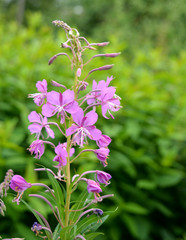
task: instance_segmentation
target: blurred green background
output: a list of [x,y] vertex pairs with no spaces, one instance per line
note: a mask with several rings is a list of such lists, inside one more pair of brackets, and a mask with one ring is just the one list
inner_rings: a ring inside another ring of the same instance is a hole
[[[48,182],[45,174],[36,174],[33,170],[38,163],[49,167],[55,154],[48,149],[40,161],[33,158],[26,150],[35,137],[29,135],[27,117],[30,111],[35,110],[40,111],[39,107],[35,107],[32,100],[27,98],[28,93],[36,92],[35,85],[38,80],[46,79],[48,81],[55,80],[70,87],[72,80],[70,68],[65,58],[59,58],[51,66],[47,65],[50,57],[61,51],[60,43],[66,40],[62,30],[52,25],[52,20],[59,19],[67,22],[70,26],[78,28],[79,32],[93,42],[110,41],[110,45],[97,51],[101,53],[120,52],[123,53],[116,59],[95,59],[87,66],[86,73],[93,68],[108,64],[115,64],[114,68],[108,72],[93,73],[89,79],[90,85],[93,79],[100,80],[114,74],[115,80],[111,83],[117,87],[117,93],[122,99],[122,109],[115,114],[115,119],[106,120],[101,117],[97,125],[103,133],[111,136],[113,140],[110,146],[109,166],[104,170],[113,175],[112,184],[104,190],[105,194],[114,193],[115,197],[99,204],[104,210],[114,211],[101,228],[105,235],[96,239],[111,240],[186,240],[186,178],[185,169],[186,165],[185,156],[186,130],[185,126],[186,114],[186,98],[185,94],[186,86],[186,59],[185,40],[186,4],[184,0],[166,0],[162,1],[142,0],[52,0],[0,0],[0,182],[2,182],[7,169],[12,168],[16,174],[21,174],[30,182]],[[31,233],[30,228],[35,220],[23,204],[19,206],[11,203],[13,196],[8,196],[5,200],[7,211],[5,217],[0,216],[0,237],[23,237],[27,240],[38,239]],[[103,169],[93,154],[85,155],[73,166],[80,171],[87,169]],[[55,223],[50,211],[42,201],[28,198],[27,194],[41,189],[35,188],[26,192],[24,196],[31,206],[40,210],[49,220],[54,227]],[[87,59],[95,53],[87,53],[85,57]],[[60,141],[60,137],[57,133],[56,142]]]

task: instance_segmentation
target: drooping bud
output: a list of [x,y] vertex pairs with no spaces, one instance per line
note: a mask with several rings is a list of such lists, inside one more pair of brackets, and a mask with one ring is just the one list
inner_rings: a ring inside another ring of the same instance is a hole
[[100,184],[97,182],[93,180],[87,179],[87,182],[88,186],[87,184],[87,189],[89,193],[91,192],[95,193],[99,193],[103,191],[102,190],[100,187]]
[[40,232],[43,228],[44,227],[40,226],[42,225],[37,222],[34,222],[34,223],[31,228],[31,229],[36,235],[37,236],[38,236]]
[[100,139],[96,141],[96,145],[97,143],[98,147],[102,148],[100,147],[107,147],[111,142],[112,141],[110,137],[106,135],[102,135]]
[[79,83],[79,87],[78,91],[82,91],[85,90],[88,85],[89,84],[85,81],[80,81]]
[[104,167],[107,166],[107,161],[106,161],[108,157],[110,150],[107,148],[103,148],[102,146],[102,148],[94,150],[94,152],[99,160],[100,160]]
[[100,209],[96,209],[92,212],[95,212],[93,213],[101,216],[103,215],[103,211]]
[[53,57],[49,59],[48,64],[49,65],[51,65],[53,62],[57,57],[55,54]]
[[26,181],[22,176],[18,175],[14,175],[11,180],[10,187],[13,190],[17,192],[21,192],[24,191],[32,186],[31,183],[26,182]]
[[109,180],[113,177],[111,175],[103,171],[96,170],[98,171],[96,171],[97,177],[97,181],[98,179],[99,183],[102,183],[106,185],[106,187],[109,183]]

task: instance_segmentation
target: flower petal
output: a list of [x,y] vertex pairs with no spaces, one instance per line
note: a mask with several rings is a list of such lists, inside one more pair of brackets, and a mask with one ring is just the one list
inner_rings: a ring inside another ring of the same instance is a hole
[[63,104],[66,104],[72,101],[74,101],[74,91],[67,89],[69,90],[64,91],[63,94]]
[[36,124],[38,123],[34,123],[30,125],[29,124],[28,128],[33,135],[33,133],[37,133],[41,132],[42,128],[42,125]]
[[38,81],[36,84],[37,90],[40,92],[47,92],[47,82],[44,78],[43,81]]
[[55,91],[50,91],[52,92],[48,92],[47,95],[47,102],[54,105],[60,105],[59,100],[59,93]]
[[92,136],[87,135],[90,139],[95,140],[97,140],[101,138],[102,132],[94,126],[90,126],[86,127],[86,128],[90,134]]
[[96,123],[96,122],[98,118],[98,114],[93,110],[89,112],[85,115],[86,118],[83,125],[86,126],[90,126]]
[[41,117],[36,111],[32,111],[28,116],[28,120],[31,122],[36,122],[41,124],[42,122],[41,121]]
[[56,111],[57,113],[56,107],[48,103],[47,103],[43,105],[42,108],[42,114],[47,117],[51,117],[51,116],[55,115]]
[[78,125],[72,124],[72,126],[66,130],[66,135],[69,136],[76,132],[76,130],[80,127],[76,126]]
[[82,109],[80,107],[79,110],[75,113],[72,114],[73,119],[76,124],[80,126],[81,126],[82,120],[84,116],[84,113]]

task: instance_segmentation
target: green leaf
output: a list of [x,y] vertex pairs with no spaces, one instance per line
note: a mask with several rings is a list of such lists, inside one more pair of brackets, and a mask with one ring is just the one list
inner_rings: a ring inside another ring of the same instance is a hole
[[91,215],[93,216],[86,217],[77,224],[77,229],[76,233],[78,234],[81,233],[81,234],[91,231],[91,232],[95,232],[106,220],[109,216],[110,215],[107,215],[103,217],[102,218],[97,216],[98,215]]
[[[34,215],[39,223],[43,226],[45,226],[44,222],[42,220],[30,205],[23,200],[21,200],[27,207]],[[45,234],[46,234],[49,240],[51,239],[52,240],[50,235],[48,231],[45,230]]]
[[61,230],[62,230],[60,224],[58,223],[53,233],[53,240],[57,240],[59,238]]
[[103,233],[99,232],[95,233],[90,233],[86,235],[85,236],[86,240],[94,240],[97,236],[101,235],[105,235]]
[[138,204],[134,202],[128,202],[124,204],[122,208],[123,208],[124,211],[132,213],[144,215],[148,214],[149,211],[145,208]]
[[[71,210],[77,210],[83,208],[85,204],[85,201],[92,195],[88,193],[87,189],[85,189],[79,196],[76,201],[76,203],[72,206]],[[77,220],[82,211],[78,211],[76,212],[71,212],[69,218],[71,223],[75,223]],[[89,203],[87,202],[86,202],[87,205]]]
[[64,240],[70,240],[71,239],[70,234],[72,228],[71,224],[70,226],[64,227],[60,233],[60,238]]
[[63,221],[64,217],[64,198],[63,194],[62,189],[60,186],[60,185],[56,179],[54,178],[52,174],[47,171],[47,174],[49,178],[51,184],[54,191],[54,194],[56,198],[56,202],[59,210],[61,220]]

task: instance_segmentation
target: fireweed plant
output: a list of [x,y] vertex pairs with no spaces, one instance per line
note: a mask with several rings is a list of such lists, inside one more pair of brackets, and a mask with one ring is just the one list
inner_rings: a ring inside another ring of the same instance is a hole
[[[56,169],[56,173],[49,168],[40,167],[35,169],[35,171],[46,171],[51,183],[52,188],[40,183],[28,183],[21,175],[14,175],[11,169],[7,171],[4,181],[0,186],[0,191],[1,197],[6,196],[9,187],[17,193],[17,196],[12,200],[19,205],[20,201],[27,205],[29,209],[33,212],[37,220],[30,229],[39,237],[54,240],[61,239],[66,240],[87,239],[92,240],[101,233],[95,232],[98,228],[107,218],[101,209],[94,207],[96,203],[100,202],[106,198],[113,197],[113,194],[106,195],[102,195],[102,189],[110,183],[111,175],[104,171],[96,170],[86,171],[81,174],[76,174],[71,177],[71,166],[78,158],[86,152],[93,152],[102,165],[106,168],[109,151],[108,145],[111,143],[111,138],[100,131],[95,125],[98,119],[97,108],[101,107],[103,117],[107,119],[114,118],[112,112],[120,110],[120,97],[115,94],[117,88],[110,86],[113,76],[109,77],[105,80],[101,80],[97,82],[93,79],[92,89],[89,93],[86,90],[88,84],[87,80],[90,74],[96,71],[101,71],[111,69],[114,65],[106,65],[91,70],[83,80],[81,78],[81,72],[92,59],[99,57],[116,57],[121,53],[96,54],[84,64],[83,57],[85,50],[96,50],[95,46],[102,47],[108,45],[108,42],[96,43],[89,43],[87,39],[80,36],[78,31],[72,28],[62,21],[55,20],[53,24],[64,29],[67,39],[60,47],[70,50],[70,55],[64,52],[54,55],[49,61],[49,65],[53,63],[56,58],[60,56],[64,56],[68,58],[71,64],[71,68],[75,76],[73,86],[69,89],[60,83],[53,81],[51,83],[55,90],[47,92],[47,82],[45,79],[36,83],[38,93],[30,94],[28,97],[33,99],[36,105],[41,107],[42,110],[40,114],[33,110],[28,117],[30,124],[28,128],[31,134],[35,134],[36,139],[33,141],[28,149],[37,159],[41,158],[45,151],[45,146],[49,144],[55,153],[54,161]],[[49,223],[45,217],[36,210],[32,209],[22,198],[24,191],[35,186],[40,186],[44,188],[44,192],[39,194],[31,194],[28,196],[39,198],[49,205],[56,220],[56,228],[52,230]],[[71,202],[71,195],[78,189],[78,185],[83,181],[87,188],[79,195],[75,202]],[[56,145],[51,141],[56,138],[52,128],[57,128],[65,141]],[[89,141],[95,141],[98,149],[85,148]],[[0,199],[0,212],[3,215],[6,208],[2,199]],[[56,122],[50,121],[53,116],[57,118]],[[75,147],[80,149],[76,155]]]

